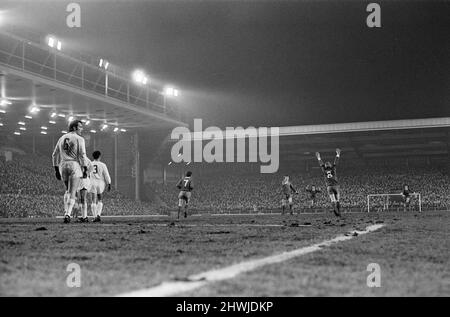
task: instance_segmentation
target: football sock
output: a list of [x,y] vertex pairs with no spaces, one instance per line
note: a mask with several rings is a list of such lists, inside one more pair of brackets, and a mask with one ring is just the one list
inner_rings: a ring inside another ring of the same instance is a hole
[[69,201],[67,213],[70,217],[71,216],[72,210],[75,204],[75,199],[70,199]]
[[70,200],[70,193],[66,192],[65,191],[64,198],[64,209],[65,213],[67,213],[69,200]]
[[93,217],[96,217],[97,215],[96,211],[97,205],[93,203],[91,205],[91,210]]
[[82,218],[87,218],[87,204],[85,201],[82,206]]
[[101,201],[97,203],[97,211],[96,209],[97,216],[101,216],[103,206],[103,202]]

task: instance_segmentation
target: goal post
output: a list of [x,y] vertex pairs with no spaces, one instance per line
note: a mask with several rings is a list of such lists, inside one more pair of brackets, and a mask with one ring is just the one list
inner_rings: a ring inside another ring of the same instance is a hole
[[[370,208],[374,206],[382,206],[383,211],[389,210],[390,206],[397,204],[397,208],[401,204],[403,204],[403,194],[368,194],[367,197],[367,212],[370,212]],[[411,206],[415,202],[417,203],[419,212],[422,212],[422,199],[420,193],[411,193]]]

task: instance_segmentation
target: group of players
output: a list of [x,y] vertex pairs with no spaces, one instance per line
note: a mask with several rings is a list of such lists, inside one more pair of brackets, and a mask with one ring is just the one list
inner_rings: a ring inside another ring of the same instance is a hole
[[80,222],[88,222],[87,210],[88,208],[87,202],[89,195],[91,198],[91,211],[94,218],[93,222],[100,222],[103,208],[102,196],[106,187],[110,192],[111,188],[111,179],[106,165],[100,161],[101,155],[101,151],[94,151],[92,161],[86,156],[85,139],[81,136],[83,129],[83,123],[79,120],[74,120],[69,125],[69,132],[60,137],[53,151],[52,158],[56,178],[63,181],[65,186],[64,201],[64,223],[70,223],[72,216],[72,211],[77,203],[80,207],[82,215],[79,219]]
[[[340,206],[340,189],[338,183],[336,169],[341,153],[340,149],[336,149],[336,156],[333,164],[329,162],[323,163],[319,152],[316,153],[316,157],[323,172],[325,177],[327,188],[327,192],[331,200],[333,207],[333,212],[337,217],[341,217]],[[178,197],[178,220],[184,206],[184,216],[186,219],[189,202],[193,188],[192,172],[188,171],[184,177],[179,180],[176,186],[180,191]],[[298,192],[290,181],[289,176],[284,176],[282,183],[282,214],[285,214],[286,206],[289,206],[290,214],[293,214],[293,195],[298,193]],[[310,208],[314,206],[316,195],[322,191],[314,186],[306,188],[310,195]]]
[[[341,217],[340,191],[340,187],[338,182],[336,169],[340,158],[341,153],[341,149],[336,149],[336,155],[333,163],[328,161],[324,163],[319,152],[316,152],[316,157],[325,179],[326,186],[333,210],[332,210],[336,217]],[[191,196],[191,192],[193,189],[192,172],[188,171],[184,177],[180,179],[176,186],[180,191],[178,197],[178,219],[180,216],[181,211],[184,205],[184,217],[187,217],[188,204]],[[299,193],[291,182],[289,177],[287,174],[282,181],[282,214],[284,215],[286,211],[286,207],[289,206],[290,214],[293,215],[293,195]],[[309,194],[310,200],[310,209],[315,205],[317,194],[322,191],[313,185],[311,186],[307,186],[306,190]],[[401,193],[405,210],[405,212],[411,201],[411,196],[415,194],[410,192],[408,185],[405,185]]]
[[[111,188],[111,179],[106,165],[100,161],[101,151],[93,151],[93,162],[86,156],[85,142],[81,134],[83,130],[83,123],[78,119],[69,124],[69,132],[60,137],[53,151],[52,158],[56,179],[63,180],[66,190],[64,196],[64,223],[71,222],[71,215],[78,198],[82,215],[79,222],[88,222],[87,211],[87,197],[91,196],[91,211],[95,222],[101,221],[101,215],[103,207],[102,196],[106,187],[109,192]],[[333,163],[328,161],[324,163],[321,158],[320,153],[316,151],[316,157],[325,178],[327,192],[330,198],[335,217],[341,217],[340,192],[336,169],[340,158],[341,150],[336,148],[336,155]],[[180,191],[178,197],[178,220],[184,206],[184,217],[187,217],[190,198],[193,189],[192,172],[188,171],[184,177],[180,179],[176,186]],[[282,183],[282,214],[284,214],[288,205],[291,214],[293,214],[293,195],[299,193],[290,181],[289,176],[284,176]],[[322,191],[313,185],[305,189],[310,194],[310,209],[314,206],[316,195]],[[409,205],[411,197],[408,186],[406,184],[402,193],[404,200],[404,206]]]
[[[327,188],[327,192],[330,198],[332,205],[334,214],[338,217],[341,217],[340,204],[340,189],[337,178],[336,168],[340,157],[341,151],[340,149],[336,149],[336,156],[333,163],[329,162],[324,163],[321,158],[320,153],[316,151],[316,156],[325,178]],[[286,206],[289,206],[290,214],[293,214],[293,195],[298,193],[298,192],[290,181],[289,176],[284,176],[282,183],[282,191],[283,195],[282,204],[282,214],[285,214]],[[322,191],[313,185],[310,188],[309,185],[306,189],[310,196],[310,209],[314,206],[317,194]]]

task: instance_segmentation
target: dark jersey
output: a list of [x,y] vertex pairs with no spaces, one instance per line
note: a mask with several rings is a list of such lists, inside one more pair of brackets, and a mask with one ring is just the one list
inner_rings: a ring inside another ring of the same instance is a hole
[[185,177],[181,179],[180,179],[176,186],[182,191],[184,191],[191,192],[193,189],[193,183],[191,177]]
[[336,168],[339,158],[336,156],[335,160],[331,167],[332,168],[325,168],[325,164],[321,161],[320,160],[320,165],[324,174],[327,186],[337,186],[338,184],[336,169]]
[[408,188],[408,190],[404,189],[402,193],[403,195],[407,197],[410,196],[410,192]]
[[289,195],[296,192],[296,190],[290,182],[286,182],[288,183],[283,183],[282,186],[283,194],[288,195]]
[[312,189],[309,188],[305,190],[308,192],[309,192],[310,196],[310,199],[315,199],[317,193],[320,193],[321,191],[317,189],[312,190]]

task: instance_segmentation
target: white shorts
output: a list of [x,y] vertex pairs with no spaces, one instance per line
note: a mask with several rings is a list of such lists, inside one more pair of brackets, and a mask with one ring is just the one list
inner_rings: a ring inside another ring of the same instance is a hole
[[83,190],[83,189],[88,191],[88,192],[90,191],[92,187],[91,180],[90,178],[81,178],[81,180],[79,184],[78,190]]
[[69,181],[70,176],[71,177],[75,177],[80,178],[83,176],[80,164],[78,162],[74,161],[63,161],[59,166],[60,175],[61,175],[63,181]]
[[106,185],[104,181],[93,178],[91,181],[91,186],[90,193],[97,194],[101,194],[104,192],[105,188]]

